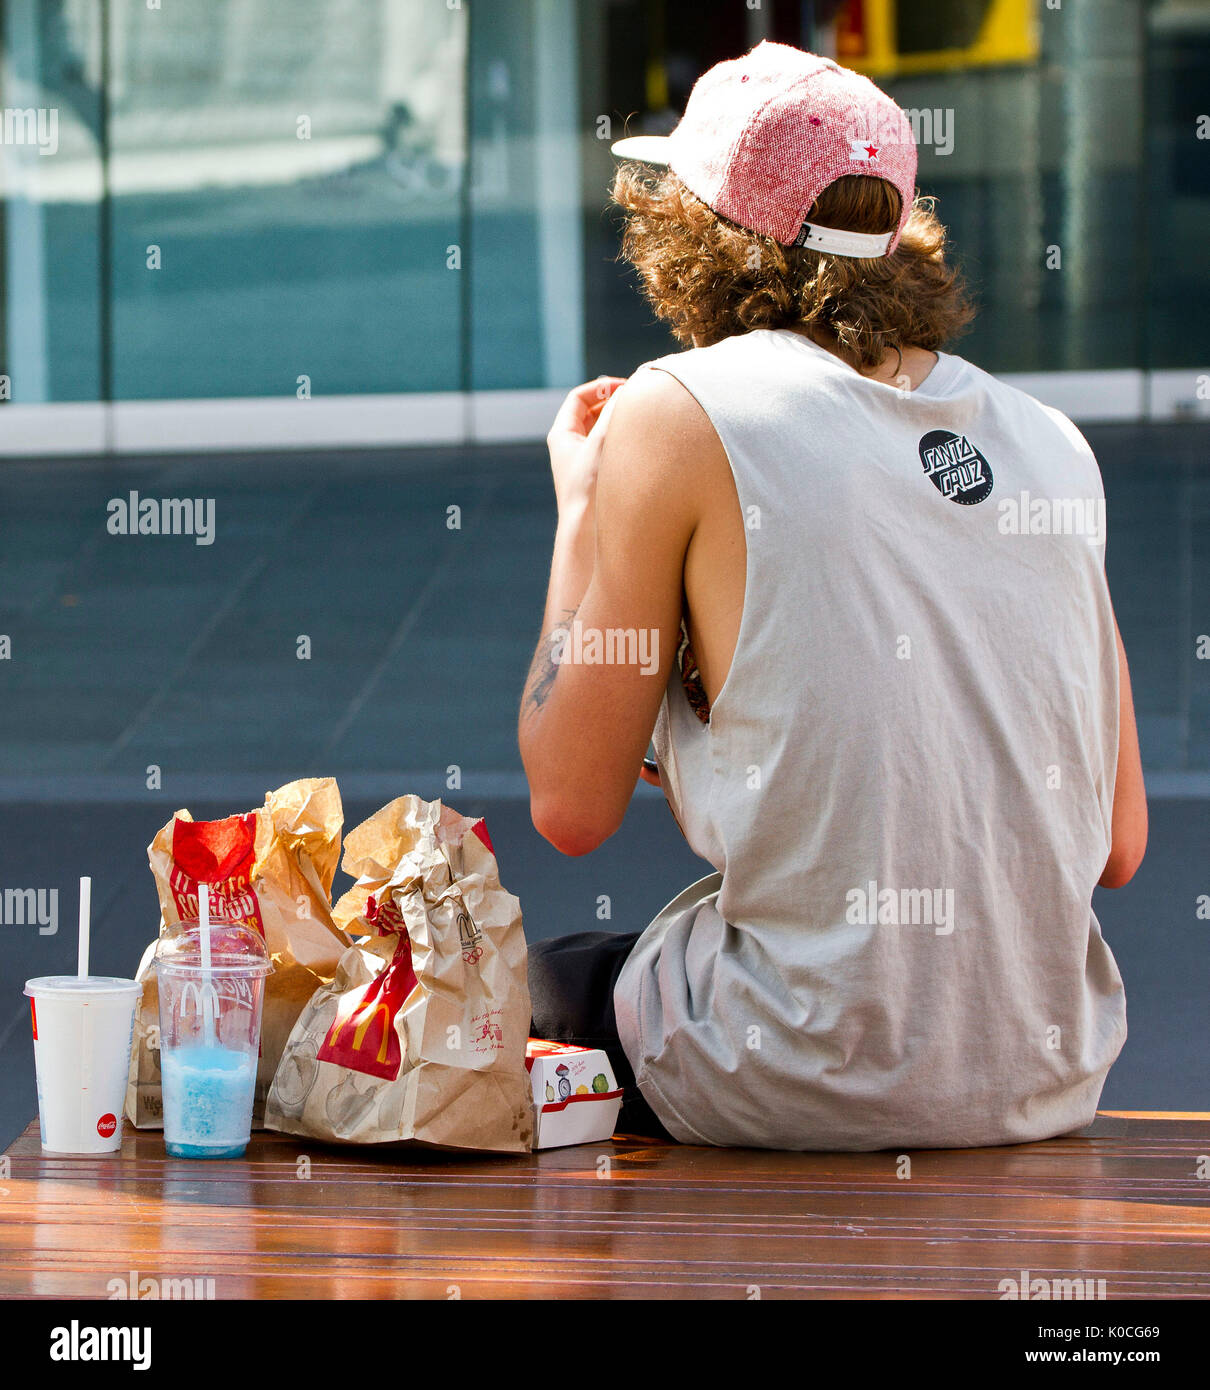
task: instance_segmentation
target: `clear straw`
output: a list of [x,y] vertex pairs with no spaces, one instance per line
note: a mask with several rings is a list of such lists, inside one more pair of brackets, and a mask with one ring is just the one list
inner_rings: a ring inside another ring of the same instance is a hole
[[87,978],[89,970],[91,878],[81,876],[80,883],[78,943],[78,977]]
[[216,995],[212,981],[211,936],[209,901],[209,886],[205,883],[199,883],[199,930],[202,974],[202,986],[201,991],[203,1010],[204,1039],[207,1046],[215,1045],[215,1012],[214,1007]]

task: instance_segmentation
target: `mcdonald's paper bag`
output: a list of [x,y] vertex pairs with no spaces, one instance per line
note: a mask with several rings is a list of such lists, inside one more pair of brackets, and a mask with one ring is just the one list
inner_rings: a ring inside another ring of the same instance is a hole
[[[262,808],[218,821],[196,821],[183,809],[157,833],[147,851],[161,907],[160,936],[173,934],[182,920],[198,917],[198,882],[209,882],[212,917],[250,925],[264,937],[275,970],[267,977],[253,1124],[261,1127],[265,1097],[291,1028],[318,985],[330,981],[349,939],[333,922],[330,893],[340,853],[344,810],[334,778],[295,781],[267,795]],[[136,977],[145,986],[135,1021],[125,1113],[138,1128],[163,1128],[154,940],[144,953]]]
[[330,1142],[418,1143],[442,1148],[526,1152],[531,1146],[532,1116],[526,1052],[530,1015],[526,949],[519,900],[502,889],[485,823],[413,795],[397,799],[347,835],[344,870],[359,880],[333,909],[337,922],[360,940],[344,953],[332,983],[318,989],[292,1031],[268,1097],[266,1127]]

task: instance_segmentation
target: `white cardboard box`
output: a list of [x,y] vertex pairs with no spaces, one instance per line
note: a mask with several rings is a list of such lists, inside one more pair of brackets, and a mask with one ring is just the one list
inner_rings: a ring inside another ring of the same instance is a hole
[[530,1076],[534,1109],[534,1149],[604,1141],[613,1134],[622,1102],[622,1095],[605,1052],[531,1038],[527,1044],[526,1063]]

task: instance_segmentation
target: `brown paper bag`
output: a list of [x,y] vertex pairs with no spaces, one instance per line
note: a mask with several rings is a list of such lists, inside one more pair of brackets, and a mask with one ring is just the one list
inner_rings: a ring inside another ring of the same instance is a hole
[[397,799],[349,833],[343,868],[359,880],[333,909],[337,923],[362,940],[344,953],[333,981],[317,990],[292,1031],[266,1103],[265,1127],[327,1141],[370,1143],[419,1143],[446,1148],[527,1152],[532,1137],[532,1116],[525,1053],[530,1021],[527,958],[519,900],[502,889],[485,824],[413,795]]
[[[334,778],[295,781],[267,795],[262,808],[219,821],[197,822],[183,809],[159,831],[147,850],[161,905],[161,936],[177,931],[180,920],[198,917],[198,882],[209,882],[211,916],[246,923],[264,936],[275,971],[266,978],[261,1048],[252,1124],[261,1128],[265,1097],[291,1028],[318,985],[330,981],[349,939],[333,922],[330,892],[340,852],[344,810]],[[162,1128],[157,982],[153,961],[157,941],[145,951],[136,976],[145,986],[135,1021],[125,1113],[137,1127]]]

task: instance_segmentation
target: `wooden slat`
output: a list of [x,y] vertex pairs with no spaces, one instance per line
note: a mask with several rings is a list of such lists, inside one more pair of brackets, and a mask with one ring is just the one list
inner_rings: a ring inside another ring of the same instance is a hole
[[[414,1150],[376,1151],[308,1145],[284,1136],[258,1133],[241,1161],[202,1163],[167,1159],[160,1134],[126,1129],[119,1155],[60,1159],[42,1156],[36,1120],[8,1150],[9,1175],[0,1180],[0,1297],[108,1298],[113,1279],[212,1279],[219,1298],[492,1297],[748,1298],[754,1285],[762,1297],[997,1298],[1002,1278],[1104,1278],[1109,1298],[1210,1297],[1210,1182],[1198,1176],[1200,1156],[1210,1152],[1210,1114],[1138,1115],[1113,1111],[1080,1136],[1013,1148],[916,1152],[908,1179],[899,1177],[897,1154],[798,1154],[689,1147],[626,1139],[517,1157],[465,1156]],[[302,1155],[310,1159],[310,1178],[297,1176]]]

